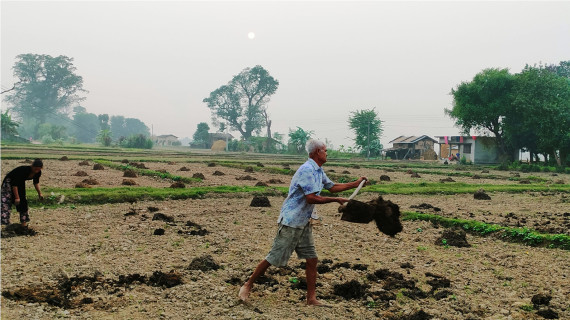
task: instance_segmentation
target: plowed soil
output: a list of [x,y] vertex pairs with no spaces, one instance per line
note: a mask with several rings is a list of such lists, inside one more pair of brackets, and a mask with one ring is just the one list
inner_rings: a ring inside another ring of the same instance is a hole
[[[304,303],[305,291],[302,286],[306,274],[294,253],[286,268],[270,267],[266,275],[254,287],[248,304],[241,303],[237,297],[238,289],[269,251],[277,229],[276,222],[284,197],[268,197],[272,207],[250,207],[253,194],[212,194],[203,199],[189,200],[145,201],[130,203],[60,207],[53,209],[32,207],[30,213],[34,236],[18,236],[1,239],[2,251],[2,319],[341,319],[543,319],[539,314],[554,312],[562,319],[570,319],[570,251],[531,247],[494,238],[466,235],[470,247],[443,246],[435,243],[445,229],[429,222],[403,221],[403,231],[392,238],[380,233],[374,224],[358,224],[341,221],[337,204],[320,205],[317,212],[323,219],[322,224],[313,228],[319,261],[317,296],[332,308],[307,307]],[[440,209],[439,215],[510,225],[524,225],[533,229],[548,228],[568,232],[568,194],[530,192],[516,194],[490,193],[492,200],[474,200],[472,194],[454,195],[383,195],[384,199],[399,204],[401,211],[435,212],[428,205],[422,209],[410,209],[411,205],[429,204]],[[41,180],[42,187],[72,188],[87,177],[72,176],[79,170],[85,171],[103,187],[121,187],[124,172],[106,167],[100,171],[79,165],[79,161],[46,160]],[[203,173],[206,179],[186,186],[225,185],[254,185],[257,181],[235,180],[245,174],[243,169],[180,162],[176,164],[145,162],[146,167],[189,177],[198,172]],[[389,172],[392,181],[383,183],[432,181],[437,183],[443,176],[420,173],[421,178],[412,178],[405,172]],[[378,180],[385,170],[333,167],[336,172],[350,170],[352,176],[365,176]],[[168,188],[173,182],[139,175],[135,180],[139,186]],[[291,176],[254,171],[248,174],[260,181],[279,179],[287,187]],[[505,180],[452,177],[457,181],[472,183],[517,183]],[[531,298],[539,293],[551,296],[548,306],[537,305],[535,310]],[[20,164],[21,160],[2,160],[2,175]],[[74,287],[62,286],[62,279],[84,279]],[[361,193],[355,199],[366,202],[376,198],[377,194]],[[173,219],[152,219],[157,212]],[[155,229],[164,229],[164,236],[153,236]],[[555,178],[570,181],[568,175],[561,174]],[[191,170],[186,172],[175,171],[183,165]],[[212,175],[216,170],[223,171],[223,176]],[[32,188],[27,197],[36,197]],[[510,175],[490,170],[490,174]]]

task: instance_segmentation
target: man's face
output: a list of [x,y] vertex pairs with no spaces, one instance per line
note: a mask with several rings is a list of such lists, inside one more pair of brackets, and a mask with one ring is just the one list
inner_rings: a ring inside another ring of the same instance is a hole
[[42,167],[36,167],[32,166],[32,172],[34,175],[38,173],[42,170]]
[[319,148],[317,151],[317,157],[320,161],[320,162],[324,164],[327,160],[327,150],[326,145],[325,147]]

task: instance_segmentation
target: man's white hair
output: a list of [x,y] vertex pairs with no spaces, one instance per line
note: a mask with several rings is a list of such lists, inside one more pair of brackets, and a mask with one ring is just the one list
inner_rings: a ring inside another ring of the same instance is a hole
[[321,141],[313,139],[309,139],[306,144],[306,149],[309,155],[310,155],[316,150],[319,148],[325,147],[327,145]]

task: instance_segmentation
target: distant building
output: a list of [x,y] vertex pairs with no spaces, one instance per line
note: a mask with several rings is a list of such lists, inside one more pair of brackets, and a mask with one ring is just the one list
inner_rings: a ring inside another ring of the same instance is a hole
[[209,140],[204,143],[198,143],[195,141],[190,144],[191,149],[192,148],[205,149],[209,149],[213,146],[216,141],[221,140],[225,142],[230,140],[234,139],[233,135],[232,135],[228,133],[222,133],[218,132],[216,133],[208,133],[209,137],[208,139]]
[[[476,164],[492,164],[500,162],[499,153],[495,137],[477,136],[436,136],[438,139],[438,143],[440,146],[440,159],[449,159],[453,157],[454,154],[457,159],[464,157],[466,160]],[[458,153],[460,157],[456,157]]]
[[178,137],[177,137],[173,135],[169,134],[167,135],[153,136],[153,141],[155,145],[160,146],[169,146],[176,145],[178,141]]
[[401,136],[389,142],[393,144],[392,148],[384,149],[385,155],[395,160],[408,159],[424,159],[424,154],[430,154],[431,160],[436,160],[431,156],[435,155],[434,145],[437,141],[426,135],[420,136]]

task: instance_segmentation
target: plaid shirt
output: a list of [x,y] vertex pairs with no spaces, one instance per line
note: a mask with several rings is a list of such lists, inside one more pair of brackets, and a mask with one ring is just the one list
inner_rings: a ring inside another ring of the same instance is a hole
[[309,204],[306,200],[305,195],[315,193],[319,195],[323,188],[328,189],[332,188],[334,184],[326,175],[322,168],[318,166],[314,160],[309,159],[302,165],[301,165],[292,178],[288,195],[283,204],[277,222],[290,227],[301,228],[307,224],[315,206],[314,204]]

